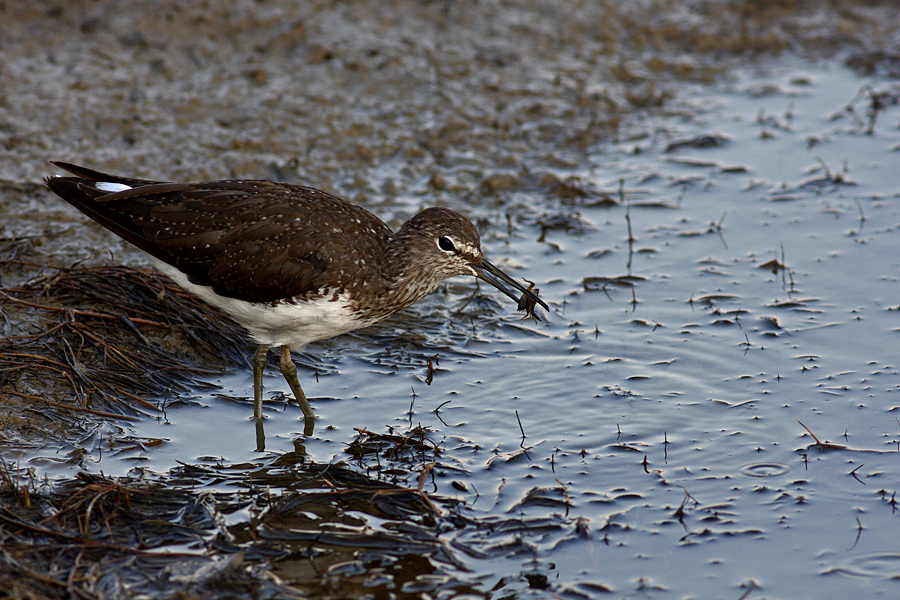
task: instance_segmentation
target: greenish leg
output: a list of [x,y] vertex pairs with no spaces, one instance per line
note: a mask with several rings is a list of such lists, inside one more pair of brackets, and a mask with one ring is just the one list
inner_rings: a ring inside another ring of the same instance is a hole
[[282,345],[281,350],[281,360],[280,364],[282,373],[292,390],[308,422],[314,421],[315,416],[298,380],[296,367],[292,360],[291,355],[290,347],[286,345]]
[[253,360],[254,388],[254,418],[261,423],[262,420],[263,392],[263,375],[265,367],[267,363],[268,345],[260,344],[257,349],[254,355]]

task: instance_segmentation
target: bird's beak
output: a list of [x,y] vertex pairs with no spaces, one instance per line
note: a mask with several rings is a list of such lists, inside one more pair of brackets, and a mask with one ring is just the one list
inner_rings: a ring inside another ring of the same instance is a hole
[[[533,307],[535,303],[540,304],[544,309],[549,311],[548,305],[537,296],[532,290],[525,287],[507,275],[498,268],[486,260],[482,260],[480,263],[471,265],[476,277],[489,283],[517,302],[521,310],[523,306],[529,306]],[[524,295],[520,298],[511,291],[507,285],[520,291]]]

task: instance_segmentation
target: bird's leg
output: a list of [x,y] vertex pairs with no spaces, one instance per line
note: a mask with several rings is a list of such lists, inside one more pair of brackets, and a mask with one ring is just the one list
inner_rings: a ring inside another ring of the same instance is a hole
[[280,364],[282,373],[292,390],[303,412],[306,419],[311,422],[314,420],[315,416],[298,380],[296,367],[291,357],[290,347],[287,345],[281,345],[281,360]]
[[256,452],[265,452],[265,444],[264,421],[260,419],[255,421],[256,435],[257,445]]
[[262,421],[263,385],[263,373],[267,363],[268,349],[268,345],[260,344],[257,349],[253,357],[254,391],[254,418],[258,421]]

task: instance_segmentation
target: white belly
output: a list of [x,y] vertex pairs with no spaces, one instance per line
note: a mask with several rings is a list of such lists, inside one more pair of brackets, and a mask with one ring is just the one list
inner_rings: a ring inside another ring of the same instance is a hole
[[161,261],[155,261],[158,269],[183,288],[226,313],[246,329],[257,343],[276,346],[287,345],[296,350],[301,350],[309,343],[329,338],[370,325],[373,321],[354,318],[349,299],[345,294],[338,294],[335,301],[334,290],[311,302],[284,302],[276,304],[254,303],[215,295],[210,286],[202,286],[191,283],[185,275],[175,268]]

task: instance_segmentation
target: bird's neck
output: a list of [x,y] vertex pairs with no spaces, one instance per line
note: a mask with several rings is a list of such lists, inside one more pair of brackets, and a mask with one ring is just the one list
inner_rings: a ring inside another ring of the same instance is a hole
[[385,249],[385,258],[383,262],[384,295],[395,303],[405,307],[434,291],[443,280],[412,245],[410,236],[405,235],[406,231],[402,228],[391,237]]

